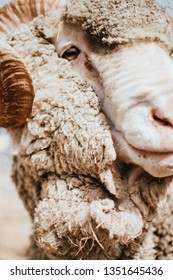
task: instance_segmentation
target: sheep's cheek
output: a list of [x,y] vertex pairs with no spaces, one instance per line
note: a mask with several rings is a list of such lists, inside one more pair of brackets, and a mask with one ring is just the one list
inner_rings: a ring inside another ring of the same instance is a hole
[[53,42],[55,46],[58,56],[62,57],[63,52],[70,46],[74,45],[75,46],[80,50],[80,53],[76,59],[69,61],[69,62],[74,70],[91,85],[99,99],[100,103],[102,103],[104,98],[104,91],[103,86],[102,79],[99,73],[93,63],[90,59],[90,56],[92,47],[89,42],[87,38],[85,33],[78,27],[76,27],[72,32],[71,26],[65,25],[62,23],[61,25],[60,23],[58,35],[54,38]]
[[104,98],[104,90],[102,80],[96,68],[95,68],[85,52],[81,52],[77,59],[73,60],[70,62],[72,66],[73,69],[80,74],[80,76],[86,80],[92,87],[97,95],[100,102],[102,105]]

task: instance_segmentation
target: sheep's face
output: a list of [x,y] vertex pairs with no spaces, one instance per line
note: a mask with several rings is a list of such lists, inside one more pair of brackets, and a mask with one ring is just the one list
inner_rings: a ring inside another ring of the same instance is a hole
[[[118,154],[120,158],[128,163],[133,163],[138,165],[152,175],[158,177],[168,176],[173,174],[173,113],[172,109],[173,99],[173,63],[170,57],[165,50],[155,43],[136,43],[121,48],[116,53],[113,52],[104,58],[103,67],[100,62],[99,72],[102,73],[105,95],[102,107],[107,116],[110,121],[113,139],[116,144]],[[109,60],[112,65],[111,70],[103,68]]]
[[102,109],[108,119],[116,149],[120,160],[140,166],[147,172],[156,177],[163,177],[173,175],[173,112],[172,108],[173,100],[173,63],[171,58],[166,49],[159,43],[146,41],[129,43],[118,47],[111,51],[103,50],[101,51],[95,43],[91,43],[81,31],[77,29],[72,32],[68,27],[61,27],[56,43],[57,51],[60,57],[68,59],[72,65],[93,87],[99,97]]

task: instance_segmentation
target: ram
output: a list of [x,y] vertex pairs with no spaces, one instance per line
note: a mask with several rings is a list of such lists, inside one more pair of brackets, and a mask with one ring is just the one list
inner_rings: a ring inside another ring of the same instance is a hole
[[[126,0],[117,1],[109,0],[29,1],[17,0],[0,9],[1,29],[0,55],[0,126],[7,128],[13,139],[16,149],[13,162],[13,178],[20,196],[32,217],[34,234],[32,248],[32,258],[71,259],[165,259],[173,259],[173,211],[172,207],[173,195],[173,115],[172,111],[173,93],[173,62],[171,57],[173,49],[173,22],[154,1]],[[18,25],[25,22],[18,28],[14,28],[14,21]],[[28,24],[35,17],[34,21]]]

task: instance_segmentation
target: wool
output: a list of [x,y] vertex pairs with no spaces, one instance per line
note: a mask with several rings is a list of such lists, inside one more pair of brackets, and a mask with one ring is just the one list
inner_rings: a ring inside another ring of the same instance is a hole
[[69,0],[65,17],[66,22],[70,24],[77,24],[82,25],[82,28],[88,33],[89,37],[97,41],[99,45],[106,46],[116,46],[138,40],[146,40],[161,42],[170,50],[172,50],[173,45],[172,41],[173,31],[172,19],[165,16],[165,11],[153,0],[112,0],[80,0],[82,1]]
[[[7,41],[19,54],[21,59],[25,64],[32,77],[35,91],[35,96],[32,113],[24,127],[15,132],[10,132],[15,140],[16,150],[13,161],[13,178],[18,192],[32,218],[33,226],[33,236],[30,251],[32,258],[61,259],[142,259],[173,258],[173,252],[168,250],[171,236],[170,227],[172,216],[172,206],[173,190],[172,177],[157,179],[143,172],[129,190],[127,178],[121,174],[116,158],[116,153],[107,121],[101,110],[98,98],[90,85],[73,70],[69,62],[59,58],[51,41],[50,34],[47,41],[48,31],[51,27],[56,25],[61,18],[60,14],[54,12],[38,18],[28,25],[23,25],[8,36]],[[51,32],[52,39],[57,30],[52,27]],[[160,236],[168,236],[163,243]],[[170,219],[164,219],[165,212]]]

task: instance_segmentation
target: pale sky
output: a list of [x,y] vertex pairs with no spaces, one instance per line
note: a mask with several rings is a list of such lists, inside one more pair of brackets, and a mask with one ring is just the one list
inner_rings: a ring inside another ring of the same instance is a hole
[[9,2],[11,1],[9,0],[0,0],[0,7]]

